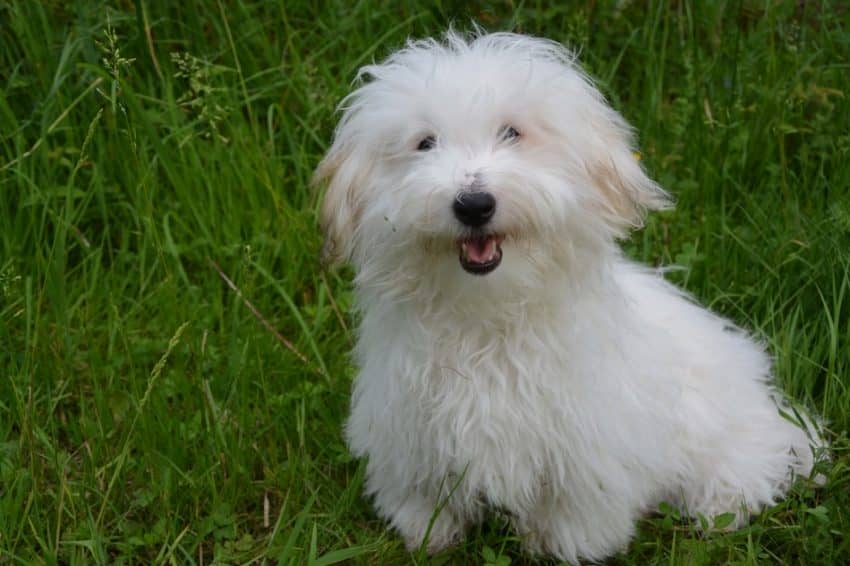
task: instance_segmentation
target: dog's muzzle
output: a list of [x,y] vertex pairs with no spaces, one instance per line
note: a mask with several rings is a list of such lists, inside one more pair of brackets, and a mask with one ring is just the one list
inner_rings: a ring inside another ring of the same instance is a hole
[[[482,275],[490,273],[500,264],[502,257],[502,251],[500,246],[504,237],[493,234],[481,233],[474,234],[457,239],[460,263],[463,269],[471,274]],[[496,199],[491,193],[483,191],[459,192],[452,206],[455,217],[466,227],[477,230],[490,222],[496,211]]]

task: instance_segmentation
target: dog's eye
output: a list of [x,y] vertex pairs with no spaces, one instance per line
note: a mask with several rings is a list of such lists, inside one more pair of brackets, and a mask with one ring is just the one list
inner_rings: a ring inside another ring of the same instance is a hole
[[508,125],[503,127],[501,133],[501,139],[504,141],[512,141],[517,139],[521,137],[521,134],[513,127]]
[[436,146],[436,140],[434,136],[429,135],[422,139],[417,146],[417,151],[428,151],[432,149]]

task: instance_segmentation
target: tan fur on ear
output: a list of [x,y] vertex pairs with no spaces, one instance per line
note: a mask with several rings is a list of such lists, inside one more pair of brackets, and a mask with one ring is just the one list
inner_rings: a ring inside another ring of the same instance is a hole
[[322,262],[327,265],[334,265],[342,263],[350,259],[355,231],[362,213],[363,208],[358,195],[358,187],[362,181],[362,172],[357,171],[351,159],[351,151],[346,148],[333,145],[315,171],[311,184],[315,187],[327,184],[322,200],[319,221],[325,239],[322,250]]
[[672,204],[670,195],[646,175],[637,158],[630,150],[609,150],[606,156],[595,163],[589,173],[602,198],[602,204],[613,225],[624,235],[631,228],[638,228],[642,226],[647,211],[669,208]]

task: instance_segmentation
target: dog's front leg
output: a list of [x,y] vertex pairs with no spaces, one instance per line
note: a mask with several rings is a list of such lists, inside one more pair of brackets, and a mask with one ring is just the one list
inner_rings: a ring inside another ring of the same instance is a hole
[[462,538],[466,525],[455,516],[448,505],[440,506],[437,498],[424,495],[414,490],[380,490],[376,495],[376,507],[402,536],[409,551],[414,552],[421,548],[424,542],[428,554],[433,554],[455,544]]
[[580,559],[599,560],[626,549],[634,533],[637,512],[600,494],[591,501],[587,499],[579,504],[562,496],[556,496],[542,503],[530,512],[513,518],[516,531],[523,537],[525,548],[533,554],[547,553],[574,564]]

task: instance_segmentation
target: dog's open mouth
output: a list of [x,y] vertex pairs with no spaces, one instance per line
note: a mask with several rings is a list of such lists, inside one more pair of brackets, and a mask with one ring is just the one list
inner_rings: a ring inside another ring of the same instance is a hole
[[469,273],[479,275],[485,275],[495,270],[501,262],[502,256],[501,244],[505,236],[491,235],[476,235],[464,238],[458,239],[459,258],[462,268]]

